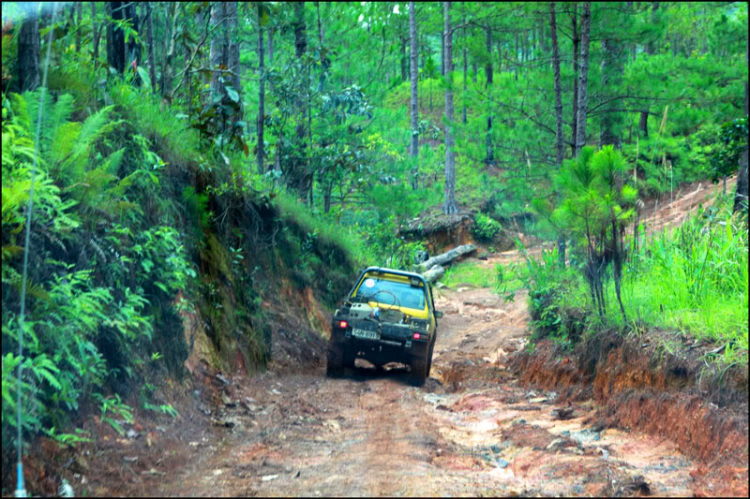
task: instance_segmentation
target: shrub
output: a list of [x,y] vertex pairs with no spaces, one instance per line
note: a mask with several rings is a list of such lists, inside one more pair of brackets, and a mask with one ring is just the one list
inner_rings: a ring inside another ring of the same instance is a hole
[[500,224],[490,217],[482,213],[478,213],[475,218],[472,228],[472,233],[477,240],[483,242],[490,242],[496,237],[502,228]]

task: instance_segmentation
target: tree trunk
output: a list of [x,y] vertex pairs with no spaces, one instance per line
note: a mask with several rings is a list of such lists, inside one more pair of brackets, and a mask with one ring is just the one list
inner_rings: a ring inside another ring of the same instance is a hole
[[443,31],[441,34],[441,57],[440,72],[441,76],[445,76],[445,34]]
[[97,23],[97,13],[96,6],[98,2],[92,0],[91,5],[92,29],[92,42],[93,48],[92,59],[95,65],[96,66],[99,55],[99,46],[101,31],[101,24]]
[[225,38],[226,30],[221,30],[217,27],[225,21],[227,4],[226,2],[217,2],[211,6],[211,15],[210,24],[213,31],[209,51],[209,60],[212,73],[210,88],[212,97],[215,101],[224,95],[224,79],[220,70],[222,66],[227,68],[227,62],[224,58],[227,52],[225,46]]
[[[115,69],[118,73],[122,74],[125,69],[126,60],[124,36],[123,31],[112,23],[107,22],[107,62],[109,66]],[[122,21],[124,18],[124,10],[122,7],[122,2],[107,2],[108,15],[115,21]]]
[[324,213],[329,213],[331,205],[331,201],[333,185],[332,179],[325,184],[324,199]]
[[748,148],[746,147],[741,155],[740,162],[740,166],[734,200],[733,212],[738,212],[744,207],[747,211],[748,203]]
[[455,201],[455,152],[453,151],[454,141],[453,134],[454,110],[452,80],[452,39],[450,10],[451,2],[444,2],[444,40],[445,62],[445,71],[447,82],[447,87],[445,91],[445,107],[446,119],[445,142],[446,152],[445,175],[445,195],[444,214],[452,214],[458,212]]
[[419,189],[419,169],[418,160],[419,138],[418,77],[418,52],[417,25],[415,15],[415,7],[414,2],[409,2],[409,29],[410,49],[411,93],[410,105],[411,117],[411,139],[410,154],[413,159],[414,165],[412,185],[413,189]]
[[163,77],[164,83],[162,91],[162,95],[171,101],[172,97],[172,91],[174,68],[174,61],[176,37],[177,20],[179,12],[178,5],[173,2],[168,4],[168,14],[167,18],[168,28],[166,32],[168,46],[165,55],[164,62]]
[[[563,135],[563,123],[562,114],[563,110],[561,92],[560,62],[557,35],[555,7],[555,2],[550,2],[550,26],[553,55],[554,88],[555,94],[556,128],[556,164],[558,172],[562,166],[564,150]],[[566,243],[565,236],[561,234],[558,238],[557,242],[559,263],[563,269],[565,267],[566,251]]]
[[[622,44],[613,38],[605,37],[601,42],[603,55],[601,65],[602,82],[600,96],[605,102],[600,125],[600,145],[612,145],[619,150],[621,143],[622,113],[617,110],[618,106],[614,99],[621,81],[624,68],[622,58]],[[625,25],[630,18],[626,16],[618,25],[618,29],[627,29]]]
[[268,54],[269,64],[273,64],[273,53],[274,55],[273,46],[273,40],[274,30],[275,29],[271,28],[268,33]]
[[578,30],[577,9],[578,4],[575,1],[572,5],[572,13],[571,17],[572,27],[572,36],[573,54],[572,61],[574,73],[573,84],[572,118],[571,141],[571,152],[573,157],[577,156],[576,149],[576,138],[577,130],[578,108],[579,78],[579,70],[578,61],[580,46],[580,35]]
[[[734,200],[733,212],[737,212],[743,208],[748,211],[748,147],[746,146],[740,157],[740,165]],[[746,78],[745,87],[744,112],[747,119],[748,113],[748,81]],[[750,48],[746,47],[746,66],[750,61]]]
[[258,26],[258,48],[259,68],[258,72],[259,78],[259,99],[257,119],[257,167],[260,174],[265,174],[264,159],[264,127],[265,93],[264,41],[262,21],[262,15],[263,3],[259,1],[257,6]]
[[[292,159],[287,167],[286,177],[288,185],[297,192],[300,198],[307,201],[311,184],[310,175],[307,171],[307,164],[304,156],[306,148],[305,137],[306,139],[307,107],[305,95],[298,94],[296,101],[296,106],[299,113],[296,129],[296,142],[295,153],[296,157]],[[298,76],[304,77],[305,70],[303,61],[307,46],[306,27],[304,13],[304,2],[294,3],[294,19],[292,25],[294,34],[295,54],[304,72]],[[307,89],[309,85],[302,84]]]
[[406,81],[408,77],[407,66],[407,55],[406,50],[407,40],[406,36],[401,36],[401,58],[400,62],[401,78],[402,82]]
[[614,276],[616,295],[623,318],[623,324],[627,325],[628,322],[626,312],[623,305],[621,295],[621,285],[623,248],[622,244],[618,243],[620,237],[617,230],[617,224],[613,220],[612,225],[612,234],[614,249]]
[[580,69],[579,87],[578,96],[578,112],[576,138],[576,157],[586,142],[586,123],[588,99],[587,92],[587,83],[589,60],[589,44],[591,3],[585,1],[581,27],[581,46]]
[[[641,111],[639,125],[639,129],[644,138],[648,138],[648,123],[649,107],[646,103],[646,108]],[[652,2],[651,19],[651,23],[654,24],[657,20],[657,12],[659,8],[659,2]],[[653,39],[651,39],[647,43],[645,49],[647,54],[652,55],[655,53],[655,45]]]
[[463,30],[463,47],[462,51],[463,61],[463,83],[462,106],[462,123],[467,124],[467,107],[466,103],[467,97],[467,72],[468,68],[467,61],[467,48],[466,29],[466,25],[465,2],[462,2],[462,24],[464,25]]
[[32,91],[39,87],[40,83],[40,64],[39,57],[41,48],[40,45],[38,3],[31,3],[23,7],[26,15],[20,27],[18,38],[18,82],[17,87],[21,92]]
[[153,19],[152,4],[149,2],[146,3],[147,9],[148,30],[147,39],[148,48],[149,70],[149,75],[153,93],[156,93],[156,70],[154,50],[153,39]]
[[487,61],[485,68],[486,84],[486,89],[488,97],[488,114],[487,123],[486,146],[486,158],[485,162],[489,165],[494,165],[494,151],[492,139],[492,129],[493,125],[492,120],[492,101],[493,79],[492,52],[492,35],[491,26],[486,26],[486,46],[488,54]]
[[641,134],[643,134],[644,138],[648,138],[648,115],[649,113],[648,108],[646,110],[642,111],[640,115],[639,126],[639,130]]
[[[240,104],[242,103],[241,94],[241,87],[240,74],[241,74],[240,61],[238,23],[238,2],[227,2],[227,53],[226,57],[228,69],[232,72],[227,77],[233,88],[240,96]],[[241,120],[241,109],[236,117],[235,121]]]
[[[140,86],[141,80],[136,68],[140,61],[140,44],[136,41],[135,37],[131,37],[125,45],[126,55],[125,53],[126,70],[131,71],[134,75],[133,83],[137,86]],[[123,2],[124,8],[124,21],[130,21],[130,24],[135,31],[140,33],[139,20],[137,13],[137,2]]]
[[555,7],[555,2],[550,2],[550,24],[553,55],[554,88],[555,94],[556,128],[556,164],[558,169],[562,167],[564,142],[563,141],[563,127],[562,108],[560,63],[556,24]]

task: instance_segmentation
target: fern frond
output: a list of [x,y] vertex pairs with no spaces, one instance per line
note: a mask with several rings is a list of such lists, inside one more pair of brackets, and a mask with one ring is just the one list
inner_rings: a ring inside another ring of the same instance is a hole
[[[23,98],[26,105],[29,127],[29,132],[33,138],[35,134],[38,124],[41,87],[31,92],[23,92]],[[44,109],[49,111],[53,106],[53,96],[48,92],[44,92]],[[51,127],[51,122],[50,113],[45,112],[42,117],[42,126],[41,128],[43,132]]]
[[73,154],[76,156],[88,151],[98,137],[112,129],[112,123],[120,124],[120,120],[108,124],[109,116],[115,106],[107,106],[87,118],[83,124],[78,140],[74,148]]
[[47,157],[50,161],[50,165],[56,165],[63,162],[69,158],[81,132],[82,124],[78,122],[69,122],[57,127],[54,132],[54,134]]
[[19,255],[23,252],[23,248],[19,246],[15,245],[6,245],[2,247],[2,260],[5,262]]
[[49,151],[53,141],[53,137],[56,135],[57,129],[67,123],[74,109],[74,97],[69,94],[62,94],[58,100],[50,110],[49,116],[45,121],[42,133],[40,148],[44,151]]

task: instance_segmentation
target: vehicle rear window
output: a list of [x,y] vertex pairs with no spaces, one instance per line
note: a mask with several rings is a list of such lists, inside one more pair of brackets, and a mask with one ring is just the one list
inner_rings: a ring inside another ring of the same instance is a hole
[[407,283],[393,281],[366,277],[359,287],[356,293],[352,295],[352,298],[357,298],[362,301],[366,299],[389,305],[395,305],[407,308],[423,310],[426,303],[423,288],[414,287]]

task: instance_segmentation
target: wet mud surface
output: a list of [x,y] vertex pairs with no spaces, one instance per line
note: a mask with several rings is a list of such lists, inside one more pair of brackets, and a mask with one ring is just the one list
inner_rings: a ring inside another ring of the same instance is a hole
[[[447,312],[440,323],[431,378],[421,389],[408,386],[406,368],[393,364],[380,372],[360,360],[345,379],[326,380],[323,364],[291,375],[272,370],[252,378],[224,378],[228,383],[211,378],[211,387],[220,390],[222,402],[202,419],[213,421],[210,432],[182,444],[181,465],[153,478],[137,492],[151,495],[266,496],[364,496],[591,495],[622,496],[643,495],[676,496],[694,495],[699,465],[678,451],[676,443],[661,438],[597,425],[595,415],[598,407],[593,401],[563,402],[557,392],[537,390],[521,385],[508,366],[513,353],[524,347],[526,335],[525,297],[521,295],[508,304],[488,290],[458,286],[459,290],[440,290],[437,307]],[[119,493],[103,487],[99,492]]]

